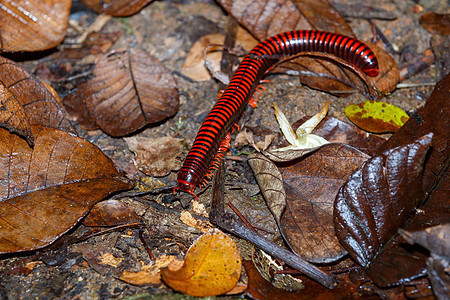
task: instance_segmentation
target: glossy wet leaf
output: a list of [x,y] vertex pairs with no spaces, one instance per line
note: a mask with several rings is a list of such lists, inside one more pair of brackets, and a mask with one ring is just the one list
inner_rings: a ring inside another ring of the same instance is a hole
[[83,4],[84,4],[88,7],[94,11],[98,13],[110,15],[118,17],[121,16],[128,16],[134,14],[138,12],[149,3],[152,1],[150,0],[90,0],[82,0]]
[[379,148],[378,154],[388,149],[411,143],[422,136],[432,132],[433,136],[429,157],[426,162],[424,174],[422,181],[424,191],[430,193],[432,188],[436,185],[450,157],[450,153],[448,144],[450,139],[450,107],[447,100],[450,99],[450,74],[449,74],[437,84],[425,105],[418,110],[406,123],[403,127],[398,130],[390,139]]
[[161,269],[161,275],[163,280],[172,288],[185,294],[202,297],[219,295],[231,290],[235,287],[239,279],[241,272],[241,260],[239,252],[233,240],[218,229],[213,229],[200,237],[190,248],[186,255],[183,266],[178,271],[172,271],[168,269]]
[[55,47],[63,40],[66,34],[71,4],[71,0],[62,0],[58,1],[50,0],[3,0],[0,4],[0,44],[3,51],[11,52],[24,51],[40,51]]
[[12,132],[16,132],[26,138],[32,145],[34,141],[32,129],[32,125],[39,125],[56,128],[70,132],[76,132],[67,119],[64,111],[59,105],[57,101],[54,97],[42,83],[36,80],[14,62],[0,56],[0,95],[1,99],[0,124]]
[[376,133],[395,132],[402,126],[405,124],[409,117],[404,111],[396,106],[384,102],[374,101],[365,101],[355,105],[350,105],[345,108],[345,114],[355,125],[367,131]]
[[[78,87],[81,93],[77,95],[83,101],[91,119],[106,133],[113,136],[123,136],[131,133],[149,124],[158,122],[174,115],[178,110],[179,101],[176,83],[171,73],[156,59],[148,55],[144,51],[136,49],[114,50],[100,57],[93,71],[93,78],[85,84]],[[81,104],[79,108],[81,114],[86,117]]]
[[431,143],[432,135],[428,134],[410,145],[395,148],[385,151],[382,155],[371,157],[359,170],[352,174],[348,180],[341,188],[336,199],[334,210],[334,220],[336,233],[341,243],[355,260],[363,266],[368,266],[381,249],[414,212],[416,208],[423,199],[424,194],[421,188],[421,180],[423,172],[423,167],[426,155]]
[[[381,287],[386,287],[401,284],[412,280],[426,274],[427,270],[427,262],[429,255],[421,246],[415,245],[409,245],[407,241],[400,235],[396,235],[384,246],[365,271],[376,284]],[[447,171],[440,179],[439,183],[432,192],[425,204],[421,206],[402,228],[406,231],[413,232],[425,230],[431,226],[450,223],[450,216],[447,212],[449,195],[448,188],[450,184],[450,177]]]
[[118,173],[113,164],[98,148],[86,141],[63,131],[51,128],[35,129],[35,144],[33,149],[26,142],[18,136],[0,128],[0,197],[0,253],[7,253],[32,250],[47,246],[69,230],[83,218],[94,204],[113,192],[130,187],[129,185],[118,178]]
[[131,209],[119,200],[109,199],[98,203],[93,206],[89,213],[83,221],[83,224],[87,226],[117,226],[135,223],[140,223],[140,217]]

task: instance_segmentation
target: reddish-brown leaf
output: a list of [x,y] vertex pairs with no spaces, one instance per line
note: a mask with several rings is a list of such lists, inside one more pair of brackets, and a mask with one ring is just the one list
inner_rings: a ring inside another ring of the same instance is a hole
[[8,0],[0,2],[0,44],[3,51],[13,52],[16,51],[39,51],[51,48],[56,46],[64,39],[67,28],[71,4],[71,0],[62,0],[58,1],[52,0]]
[[89,210],[94,204],[113,192],[127,188],[129,185],[118,178],[118,173],[113,164],[97,147],[82,139],[63,131],[51,128],[35,129],[35,144],[33,149],[22,139],[0,128],[0,176],[3,180],[0,183],[0,253],[6,253],[33,250],[50,244],[76,224]]
[[27,138],[27,140],[32,144],[32,134],[31,130],[30,125],[27,120],[26,114],[23,108],[15,98],[6,88],[3,84],[0,84],[0,127],[3,127],[7,129],[11,132],[14,132]]
[[3,93],[6,102],[2,103],[1,119],[6,128],[23,136],[33,145],[33,134],[31,129],[33,125],[42,125],[48,127],[52,127],[74,133],[75,131],[69,121],[66,119],[64,110],[59,105],[57,101],[42,83],[34,79],[24,70],[12,61],[6,58],[0,57],[0,84],[2,85]]
[[363,266],[368,266],[381,249],[414,212],[424,195],[421,188],[421,180],[425,158],[431,142],[432,135],[426,135],[415,142],[406,146],[394,148],[386,151],[381,155],[373,157],[366,162],[359,170],[355,172],[341,188],[335,201],[334,220],[336,233],[340,241],[354,259]]
[[93,227],[96,226],[104,226],[102,227],[117,226],[140,222],[140,217],[131,209],[119,200],[110,199],[110,200],[101,201],[93,206],[89,213],[83,221],[84,225]]
[[295,252],[307,260],[316,263],[326,263],[334,261],[342,257],[346,252],[339,243],[335,234],[333,222],[333,206],[336,195],[342,185],[351,173],[360,167],[369,157],[352,147],[341,144],[329,144],[323,146],[315,152],[307,156],[299,162],[287,167],[280,167],[286,194],[286,209],[280,219],[280,229],[286,241]]
[[450,14],[440,14],[432,12],[426,12],[420,17],[419,21],[420,23],[428,32],[441,35],[450,35]]
[[[148,55],[144,51],[135,49],[115,50],[101,56],[93,71],[93,78],[85,84],[77,88],[82,92],[76,96],[84,100],[90,118],[104,131],[113,136],[122,136],[132,133],[148,124],[161,121],[175,114],[178,110],[179,101],[176,83],[171,73],[156,59]],[[81,104],[79,112],[86,117]]]
[[267,1],[249,1],[221,0],[219,2],[237,21],[251,32],[257,39],[262,40],[279,33],[292,30],[311,29],[326,30],[336,32],[347,35],[353,36],[352,30],[344,20],[328,1],[324,0],[312,1],[271,0]]
[[316,151],[300,159],[291,159],[290,154],[284,151],[278,153],[278,163],[285,152],[288,156],[278,167],[260,154],[254,154],[249,158],[249,162],[254,172],[267,203],[279,225],[281,231],[286,241],[292,250],[308,261],[319,263],[332,262],[346,254],[346,252],[340,245],[334,233],[333,216],[333,203],[338,190],[352,172],[361,166],[369,157],[355,148],[341,144],[328,144],[323,146]]
[[114,16],[118,17],[119,16],[128,16],[134,14],[138,12],[152,0],[131,0],[133,1],[127,0],[81,0],[85,5],[94,11],[100,14],[105,14]]
[[[222,6],[257,38],[261,41],[279,33],[292,30],[313,29],[334,32],[350,36],[354,36],[353,32],[344,19],[327,0],[312,1],[308,0],[285,0],[280,2],[276,0],[244,2],[240,1],[226,0],[220,2]],[[379,91],[390,92],[394,89],[399,79],[397,66],[388,53],[374,45],[367,43],[375,53],[379,62],[380,74],[373,79],[361,73],[356,73],[340,60],[331,55],[320,55],[321,59],[317,59],[317,53],[304,53],[311,57],[303,56],[282,64],[273,70],[280,71],[294,70],[299,72],[302,83],[314,88],[340,95],[346,95],[345,91],[357,89],[370,98],[375,99],[381,97],[370,85],[374,85]],[[283,17],[289,14],[289,18]]]

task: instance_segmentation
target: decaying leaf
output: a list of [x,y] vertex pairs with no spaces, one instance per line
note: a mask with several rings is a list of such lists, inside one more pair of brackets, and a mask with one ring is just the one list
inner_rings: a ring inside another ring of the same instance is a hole
[[241,272],[241,258],[234,241],[229,237],[217,229],[213,229],[202,235],[190,248],[186,255],[183,266],[178,271],[172,271],[166,268],[161,269],[161,274],[162,278],[168,285],[176,290],[184,293],[190,295],[202,297],[219,295],[231,290],[235,287],[239,279]]
[[336,199],[334,211],[334,219],[337,236],[342,244],[356,261],[363,266],[367,266],[381,249],[413,213],[418,204],[423,200],[423,193],[421,187],[421,180],[425,158],[433,136],[429,134],[406,146],[394,148],[386,151],[381,155],[373,157],[366,162],[359,170],[352,174],[346,183],[342,186]]
[[0,127],[7,128],[10,132],[14,132],[28,138],[29,141],[32,142],[32,134],[31,129],[26,116],[24,109],[14,97],[6,88],[3,84],[0,84],[0,111],[3,111],[0,115]]
[[171,269],[176,269],[181,267],[183,262],[173,255],[163,255],[158,257],[156,261],[151,265],[147,265],[143,264],[140,271],[136,272],[124,270],[119,279],[130,284],[142,286],[143,285],[158,285],[162,283],[161,280],[160,269],[163,268],[168,267]]
[[269,255],[262,250],[255,248],[253,249],[252,260],[253,264],[256,268],[261,276],[269,282],[276,288],[288,291],[295,291],[300,290],[304,288],[304,286],[301,279],[290,275],[281,273],[280,271],[284,270],[284,267],[279,264]]
[[335,9],[326,1],[320,0],[312,2],[305,1],[301,2],[287,0],[282,2],[274,0],[264,1],[247,1],[223,0],[219,2],[237,21],[251,32],[258,40],[263,40],[278,33],[291,30],[312,29],[327,30],[353,36],[351,29],[345,21]]
[[93,206],[89,213],[83,221],[83,224],[87,226],[116,226],[134,223],[139,223],[140,219],[138,215],[131,209],[119,200],[109,199],[98,203]]
[[[205,59],[209,61],[213,70],[220,70],[220,62],[222,58],[222,50],[216,46],[224,44],[225,36],[222,34],[208,34],[196,41],[189,51],[182,68],[183,74],[194,80],[199,81],[212,79],[210,73],[205,66]],[[253,38],[246,30],[239,26],[236,35],[236,44],[242,46],[246,51],[250,51],[259,42]],[[205,48],[206,50],[206,56],[205,53]]]
[[[84,92],[77,95],[79,97],[85,97],[84,103],[89,115],[102,130],[113,136],[123,136],[133,132],[149,124],[161,121],[175,114],[178,110],[179,101],[176,83],[172,75],[159,61],[140,50],[131,48],[127,50],[114,50],[100,57],[93,71],[93,78],[77,89]],[[79,106],[82,114],[83,106]]]
[[450,14],[440,14],[432,12],[427,12],[423,14],[422,15],[419,20],[421,25],[429,32],[441,35],[450,35]]
[[345,114],[352,122],[362,129],[367,131],[376,133],[395,132],[406,123],[409,117],[403,110],[391,104],[375,101],[365,101],[355,105],[350,105],[345,108]]
[[97,147],[82,139],[63,131],[51,128],[41,128],[40,130],[34,129],[35,135],[35,144],[33,149],[23,139],[0,128],[0,190],[0,253],[7,253],[37,249],[48,245],[69,230],[84,217],[94,204],[115,191],[128,188],[129,185],[118,178],[118,173],[113,164]]
[[[254,172],[267,203],[279,225],[281,231],[286,241],[292,250],[308,261],[320,263],[335,261],[347,253],[340,245],[334,233],[333,216],[333,203],[338,190],[352,172],[361,166],[369,157],[355,148],[341,144],[328,144],[300,159],[291,160],[290,156],[278,166],[260,154],[254,154],[249,157],[249,162]],[[282,152],[277,156],[281,159]]]
[[81,0],[85,5],[94,11],[100,14],[100,13],[109,15],[117,17],[124,16],[129,16],[134,14],[138,12],[149,3],[153,0],[131,0],[133,1],[125,0]]
[[8,52],[23,51],[39,51],[48,49],[57,46],[64,38],[66,33],[72,0],[66,0],[57,1],[51,0],[20,0],[0,2],[0,33],[1,31],[0,41],[1,49]]
[[399,232],[411,245],[415,243],[419,244],[430,251],[430,252],[450,259],[450,223],[441,225],[433,226],[421,231],[411,232],[400,229]]
[[[246,28],[257,38],[261,41],[279,33],[292,30],[314,29],[338,33],[354,37],[353,32],[345,20],[328,1],[322,0],[317,1],[303,0],[288,0],[281,3],[275,0],[263,1],[251,1],[245,2],[230,0],[222,0],[221,4],[240,24]],[[380,66],[380,72],[378,76],[370,78],[362,74],[358,74],[344,66],[341,61],[337,60],[331,55],[321,55],[324,59],[302,56],[296,59],[282,64],[275,68],[274,71],[283,71],[294,70],[298,72],[302,83],[314,88],[340,95],[346,95],[346,91],[357,89],[368,97],[376,100],[380,96],[370,85],[374,85],[379,91],[390,92],[394,90],[399,79],[397,66],[391,56],[385,51],[371,44],[367,43],[377,56]],[[316,56],[316,53],[308,53],[308,56]],[[284,18],[287,14],[290,18]],[[339,65],[334,61],[339,61]]]
[[140,171],[149,176],[154,176],[159,177],[167,175],[173,170],[178,170],[181,166],[182,162],[181,158],[181,154],[184,148],[183,140],[168,136],[157,138],[137,137],[124,138],[129,148],[136,155],[135,162]]
[[74,133],[75,131],[71,124],[66,118],[64,110],[59,105],[57,101],[42,83],[34,79],[24,70],[14,62],[0,56],[0,97],[2,97],[1,108],[0,125],[4,124],[6,128],[11,131],[19,134],[26,138],[28,142],[32,145],[34,141],[33,134],[31,130],[31,125],[39,125],[56,128]]

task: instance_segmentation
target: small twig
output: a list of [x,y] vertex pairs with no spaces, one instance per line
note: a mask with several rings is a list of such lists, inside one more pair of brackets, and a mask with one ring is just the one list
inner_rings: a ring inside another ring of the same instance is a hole
[[267,239],[259,235],[254,231],[245,226],[241,220],[234,215],[224,213],[224,186],[223,182],[224,172],[224,164],[222,160],[219,166],[214,179],[213,188],[213,197],[211,205],[211,210],[209,216],[210,222],[246,240],[276,258],[281,260],[292,267],[300,271],[305,275],[310,277],[329,289],[334,289],[337,285],[337,280],[335,276],[328,274],[311,264],[307,262],[294,253],[287,250]]
[[142,227],[140,228],[139,229],[139,237],[144,247],[153,263],[157,260],[155,256],[151,251],[144,237],[144,231]]
[[227,202],[228,205],[236,214],[244,223],[247,227],[255,232],[256,232],[256,230],[247,220],[234,205],[230,202]]

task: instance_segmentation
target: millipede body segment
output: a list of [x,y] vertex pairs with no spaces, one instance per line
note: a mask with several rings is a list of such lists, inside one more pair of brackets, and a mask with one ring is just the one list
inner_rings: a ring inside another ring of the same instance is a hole
[[323,52],[335,55],[358,68],[370,76],[376,76],[378,72],[378,63],[374,53],[368,46],[354,38],[328,32],[308,30],[286,32],[272,37],[260,43],[248,54],[244,58],[230,82],[228,86],[210,112],[201,126],[191,149],[185,160],[183,165],[178,174],[178,186],[181,190],[193,194],[194,189],[201,184],[216,155],[222,140],[231,129],[247,105],[262,77],[267,70],[282,59],[304,52]]

